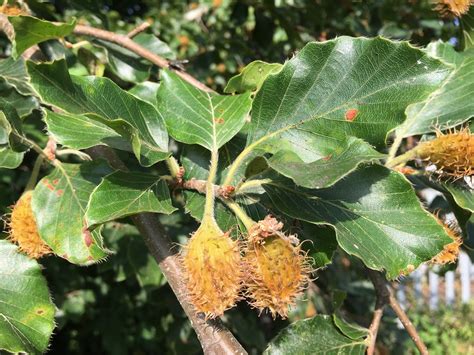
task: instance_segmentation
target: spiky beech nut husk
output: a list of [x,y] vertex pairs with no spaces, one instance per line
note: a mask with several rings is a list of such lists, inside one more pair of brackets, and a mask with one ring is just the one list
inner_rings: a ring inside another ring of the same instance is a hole
[[415,148],[419,158],[426,160],[435,165],[440,173],[456,177],[458,178],[474,174],[474,135],[471,134],[467,128],[463,130],[446,134],[438,133],[435,139],[421,143]]
[[459,255],[461,244],[462,246],[462,240],[458,233],[451,227],[445,224],[439,220],[439,223],[443,225],[443,227],[447,234],[453,241],[450,243],[445,245],[442,251],[435,256],[429,262],[433,264],[444,265],[450,263],[454,263],[457,259]]
[[442,15],[446,17],[450,17],[454,16],[459,17],[465,14],[469,11],[470,6],[474,4],[474,0],[435,0],[434,3],[436,4],[435,9],[437,11]]
[[190,239],[187,245],[183,248],[181,258],[186,276],[186,284],[190,301],[198,311],[205,314],[206,319],[211,319],[222,315],[224,311],[234,306],[239,299],[242,282],[242,262],[238,243],[231,238],[229,233],[224,233],[213,223],[203,223]]
[[0,6],[0,13],[9,16],[28,15],[28,13],[22,9],[16,6],[12,5],[5,4],[5,5]]
[[263,220],[259,222],[251,228],[245,252],[244,261],[246,272],[246,290],[245,295],[250,299],[249,304],[261,311],[268,309],[274,319],[278,313],[283,319],[288,316],[289,307],[295,304],[297,298],[307,286],[310,279],[311,268],[306,255],[301,249],[298,239],[292,235],[286,235],[280,231],[284,225],[270,215]]
[[32,258],[37,259],[48,254],[52,251],[41,238],[39,234],[35,218],[31,207],[32,191],[28,191],[23,194],[13,207],[10,215],[7,219],[7,226],[9,235],[8,239],[15,243],[19,246],[19,250],[23,252]]

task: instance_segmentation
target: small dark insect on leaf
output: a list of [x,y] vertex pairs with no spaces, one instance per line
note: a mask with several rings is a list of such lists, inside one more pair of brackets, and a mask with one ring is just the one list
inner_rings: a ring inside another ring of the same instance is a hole
[[180,71],[185,71],[184,63],[185,64],[190,63],[188,62],[190,61],[186,59],[184,60],[170,60],[168,64],[170,69],[172,69]]

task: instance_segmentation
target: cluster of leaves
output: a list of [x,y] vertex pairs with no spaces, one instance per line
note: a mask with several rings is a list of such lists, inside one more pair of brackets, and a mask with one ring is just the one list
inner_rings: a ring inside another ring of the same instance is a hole
[[[232,201],[256,222],[272,212],[303,238],[315,242],[308,247],[318,269],[329,264],[337,247],[361,260],[368,268],[385,271],[390,280],[406,274],[438,254],[450,240],[441,224],[422,207],[412,185],[402,174],[383,166],[390,132],[399,138],[433,134],[437,124],[447,129],[467,122],[474,114],[474,107],[469,95],[474,90],[474,58],[471,51],[458,52],[448,43],[437,42],[423,49],[385,39],[341,37],[332,41],[308,43],[296,56],[282,65],[254,61],[228,83],[224,95],[198,90],[171,70],[159,70],[138,57],[129,62],[130,52],[109,43],[94,41],[68,49],[58,37],[78,42],[73,32],[76,20],[56,24],[30,16],[9,17],[15,34],[5,52],[13,56],[1,60],[0,168],[18,169],[45,145],[45,135],[31,127],[42,126],[59,146],[54,160],[34,189],[32,205],[40,235],[56,255],[76,265],[89,265],[105,259],[112,248],[118,252],[114,261],[125,251],[139,285],[159,288],[163,279],[154,261],[133,256],[136,238],[103,245],[102,225],[145,211],[185,220],[184,211],[199,221],[203,216],[204,196],[193,190],[172,196],[167,168],[176,158],[185,170],[184,180],[207,179],[210,151],[220,153],[216,184],[236,186]],[[2,240],[1,284],[0,305],[0,347],[11,351],[44,352],[53,328],[54,308],[38,263],[16,253],[12,244]],[[309,346],[325,351],[342,348],[365,353],[367,330],[345,323],[338,315],[318,316],[291,324],[268,346],[267,353],[285,353]],[[467,224],[473,210],[472,193],[462,184],[444,183],[415,178],[420,187],[433,186],[447,196],[462,228]],[[116,150],[126,163],[128,171],[114,169],[104,161],[82,162],[80,151],[102,144]],[[222,230],[245,230],[223,199],[216,202],[216,220]],[[141,33],[133,41],[160,55],[174,59],[173,51],[151,33]],[[38,43],[46,59],[35,61],[21,59],[23,51]],[[40,17],[49,7],[33,1],[31,8]],[[138,292],[135,302],[144,304],[152,295]],[[164,330],[177,319],[161,320]],[[157,329],[142,334],[143,338],[156,336]],[[143,256],[143,244],[137,244],[137,254]],[[261,338],[249,346],[262,348]],[[54,299],[62,300],[59,290]]]
[[[153,32],[159,34],[161,39],[167,43],[172,51],[164,49],[158,53],[175,60],[173,52],[181,59],[187,59],[193,64],[186,68],[211,87],[222,89],[230,77],[237,74],[248,62],[259,59],[271,62],[282,62],[310,41],[331,39],[339,35],[368,36],[382,35],[389,38],[408,40],[418,45],[426,45],[433,40],[440,39],[457,43],[461,42],[455,23],[449,19],[441,19],[433,9],[434,5],[430,0],[409,3],[397,1],[341,1],[337,2],[323,1],[312,2],[302,1],[265,1],[199,0],[187,2],[177,0],[155,1],[151,0],[133,1],[115,1],[107,0],[87,1],[55,0],[54,5],[38,1],[29,1],[30,8],[47,20],[68,22],[73,18],[81,18],[92,25],[120,33],[126,33],[144,20],[151,20]],[[116,74],[114,80],[134,83],[146,80],[151,67],[137,56],[105,42],[96,41],[103,49],[82,48],[78,60],[88,68],[103,70],[105,65],[109,75]],[[143,44],[150,42],[151,37],[142,35],[139,41]]]

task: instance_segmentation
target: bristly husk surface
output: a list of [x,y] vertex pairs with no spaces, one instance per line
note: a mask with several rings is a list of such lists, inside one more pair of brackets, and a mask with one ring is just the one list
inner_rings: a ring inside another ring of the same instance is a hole
[[457,232],[447,225],[440,221],[439,221],[442,225],[447,234],[454,242],[445,245],[442,251],[433,257],[430,261],[431,264],[443,265],[456,262],[459,255],[462,243],[462,239]]
[[460,17],[468,12],[470,7],[474,2],[473,0],[434,0],[435,5],[435,10],[439,12],[442,16],[447,17]]
[[9,234],[8,239],[15,243],[19,246],[19,250],[23,252],[31,258],[37,259],[43,256],[51,253],[51,249],[47,245],[41,238],[39,234],[35,218],[31,207],[32,191],[28,191],[23,194],[13,207],[12,211],[7,221],[7,225]]
[[456,178],[460,178],[474,174],[474,136],[467,128],[457,132],[453,132],[445,134],[438,132],[437,137],[432,140],[420,143],[415,149],[418,157],[436,166],[438,173]]
[[249,232],[249,236],[245,252],[244,261],[246,273],[246,295],[249,299],[249,303],[261,312],[265,309],[269,310],[274,318],[278,315],[287,319],[289,307],[295,304],[297,298],[306,288],[310,280],[311,269],[306,254],[301,249],[298,239],[294,236],[286,235],[280,231],[284,225],[271,216],[267,216],[264,220],[257,223]]
[[206,319],[211,319],[222,315],[224,311],[234,306],[239,299],[242,280],[242,264],[238,242],[234,241],[228,233],[224,233],[212,223],[203,223],[193,235],[187,244],[183,249],[181,257],[183,266],[186,271],[186,284],[190,301],[198,311],[205,314]]

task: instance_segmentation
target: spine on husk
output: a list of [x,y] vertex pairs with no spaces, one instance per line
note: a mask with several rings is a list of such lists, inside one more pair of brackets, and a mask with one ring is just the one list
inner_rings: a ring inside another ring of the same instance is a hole
[[420,143],[415,149],[417,157],[436,166],[439,173],[458,178],[474,174],[474,137],[467,128],[463,130],[446,134],[439,133],[435,139]]
[[30,257],[36,259],[51,253],[51,249],[47,245],[41,238],[39,234],[35,218],[31,207],[32,191],[26,191],[20,198],[13,207],[11,213],[7,219],[6,222],[8,230],[8,239],[15,243],[19,246],[19,250],[23,252]]
[[244,259],[246,274],[246,295],[249,299],[249,303],[260,311],[268,309],[274,318],[279,314],[283,319],[288,316],[289,307],[293,305],[298,297],[308,285],[311,268],[306,255],[302,250],[297,238],[291,235],[285,235],[281,230],[284,225],[271,216],[267,216],[264,220],[260,221],[250,229]]
[[215,178],[217,167],[217,152],[212,152],[211,165],[206,187],[206,201],[203,219],[198,229],[194,232],[186,246],[182,249],[181,258],[182,264],[185,271],[185,279],[189,300],[198,312],[203,312],[206,318],[214,318],[223,314],[225,310],[233,307],[239,299],[242,280],[242,262],[238,242],[232,239],[229,232],[223,232],[216,223],[214,216],[214,199],[213,182]]

